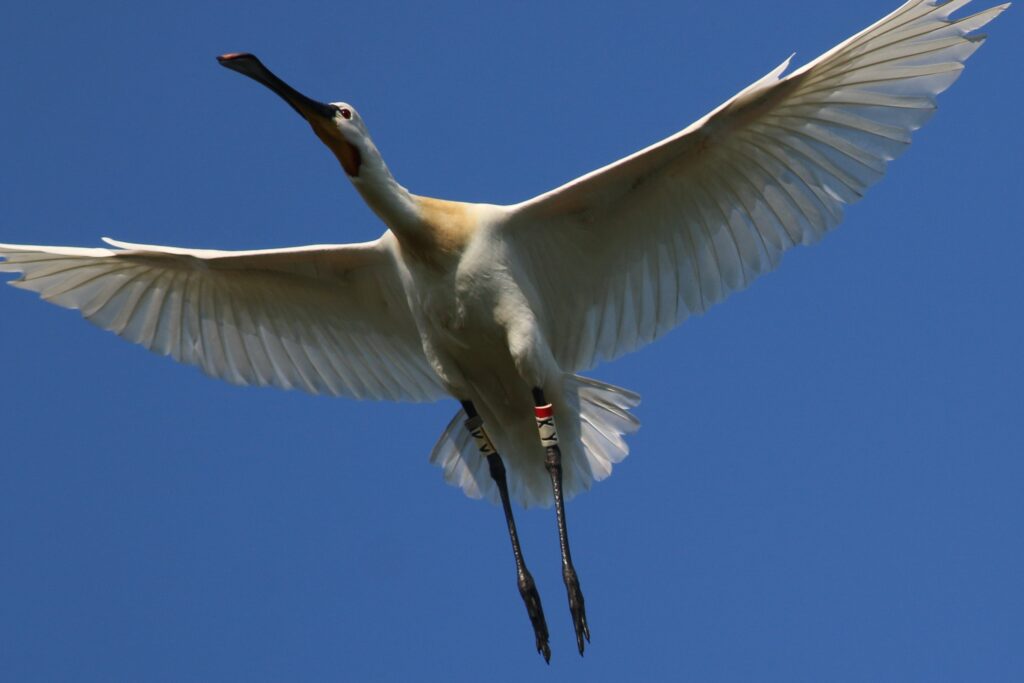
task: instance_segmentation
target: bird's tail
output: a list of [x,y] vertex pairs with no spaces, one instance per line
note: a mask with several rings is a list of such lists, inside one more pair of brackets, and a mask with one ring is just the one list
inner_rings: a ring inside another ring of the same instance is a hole
[[[613,466],[628,455],[629,449],[623,437],[638,430],[640,422],[629,410],[640,404],[640,396],[628,390],[577,375],[566,375],[563,381],[566,410],[556,413],[560,433],[563,437],[563,487],[566,499],[590,488],[593,482],[602,480],[611,474]],[[433,449],[429,460],[442,469],[447,483],[460,487],[467,496],[474,498],[486,497],[493,502],[499,502],[498,490],[490,476],[486,458],[479,453],[473,439],[464,426],[466,414],[460,409],[450,422]],[[526,507],[537,504],[550,505],[552,498],[548,477],[541,464],[538,472],[524,473],[522,460],[511,454],[504,454],[511,496]],[[564,422],[571,415],[578,415],[578,429],[566,429]],[[578,443],[564,443],[566,433],[579,433]]]

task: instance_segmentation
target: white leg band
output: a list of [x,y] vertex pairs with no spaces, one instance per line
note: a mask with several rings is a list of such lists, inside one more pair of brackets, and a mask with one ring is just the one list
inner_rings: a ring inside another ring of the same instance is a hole
[[476,442],[479,452],[486,457],[497,452],[483,427],[483,421],[480,416],[476,416],[466,420],[465,426]]
[[536,423],[541,443],[546,448],[558,445],[558,437],[553,412],[552,404],[535,407],[535,413]]

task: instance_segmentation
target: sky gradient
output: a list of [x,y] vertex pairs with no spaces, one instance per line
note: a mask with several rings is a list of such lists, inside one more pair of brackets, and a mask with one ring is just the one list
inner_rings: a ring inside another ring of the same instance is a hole
[[[1021,180],[1024,39],[1016,6],[989,26],[990,36],[908,151],[820,245],[789,252],[778,270],[644,350],[589,373],[644,395],[630,457],[608,479],[568,505],[568,519],[593,639],[584,659],[578,657],[561,579],[553,510],[517,511],[525,554],[544,601],[554,649],[550,670],[533,650],[532,633],[517,592],[501,510],[448,487],[426,458],[457,404],[374,404],[231,386],[133,346],[21,291],[0,288],[0,678],[15,681],[523,681],[1015,681],[1024,680],[1024,439],[1022,435]],[[357,105],[397,179],[417,194],[503,203],[526,199],[675,132],[796,52],[802,64],[897,7],[897,0],[741,2],[727,3],[517,3],[482,9],[478,3],[43,3],[7,8],[0,32],[5,107],[0,178],[0,242],[97,246],[101,235],[134,242],[234,249],[374,239],[383,229],[305,124],[271,93],[214,62],[220,52],[251,51],[303,93]]]

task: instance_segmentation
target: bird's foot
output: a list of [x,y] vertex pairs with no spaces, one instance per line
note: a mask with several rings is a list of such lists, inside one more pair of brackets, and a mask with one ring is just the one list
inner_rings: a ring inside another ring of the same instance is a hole
[[581,656],[584,654],[585,642],[590,643],[590,633],[586,617],[584,600],[577,575],[572,565],[565,565],[563,569],[563,577],[567,589],[569,604],[575,630],[578,649]]
[[544,658],[546,662],[550,662],[551,653],[548,641],[549,634],[539,594],[531,574],[523,567],[518,575],[518,587],[534,630],[537,650]]

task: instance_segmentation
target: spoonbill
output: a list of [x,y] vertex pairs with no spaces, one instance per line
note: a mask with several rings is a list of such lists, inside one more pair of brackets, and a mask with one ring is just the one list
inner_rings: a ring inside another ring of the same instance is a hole
[[933,114],[936,96],[957,80],[964,62],[985,40],[976,32],[1008,7],[1008,3],[962,18],[950,18],[971,0],[910,0],[890,14],[787,76],[789,59],[684,130],[614,163],[516,205],[473,204],[414,195],[393,178],[356,108],[344,102],[323,103],[299,93],[247,52],[220,55],[219,63],[268,87],[298,113],[336,157],[348,179],[388,229],[374,242],[235,252],[134,244],[105,238],[107,249],[0,244],[0,271],[22,274],[9,284],[32,291],[133,342],[235,384],[264,385],[362,399],[433,401],[450,395],[462,404],[429,456],[470,497],[487,497],[502,505],[515,561],[517,584],[533,627],[536,649],[549,661],[548,629],[538,591],[525,563],[511,504],[555,506],[564,581],[580,655],[590,638],[583,595],[571,556],[564,501],[606,477],[629,452],[623,437],[638,429],[636,393],[575,374],[639,348],[775,267],[790,246],[813,243],[841,220],[843,206],[859,199],[909,143],[911,134]]

